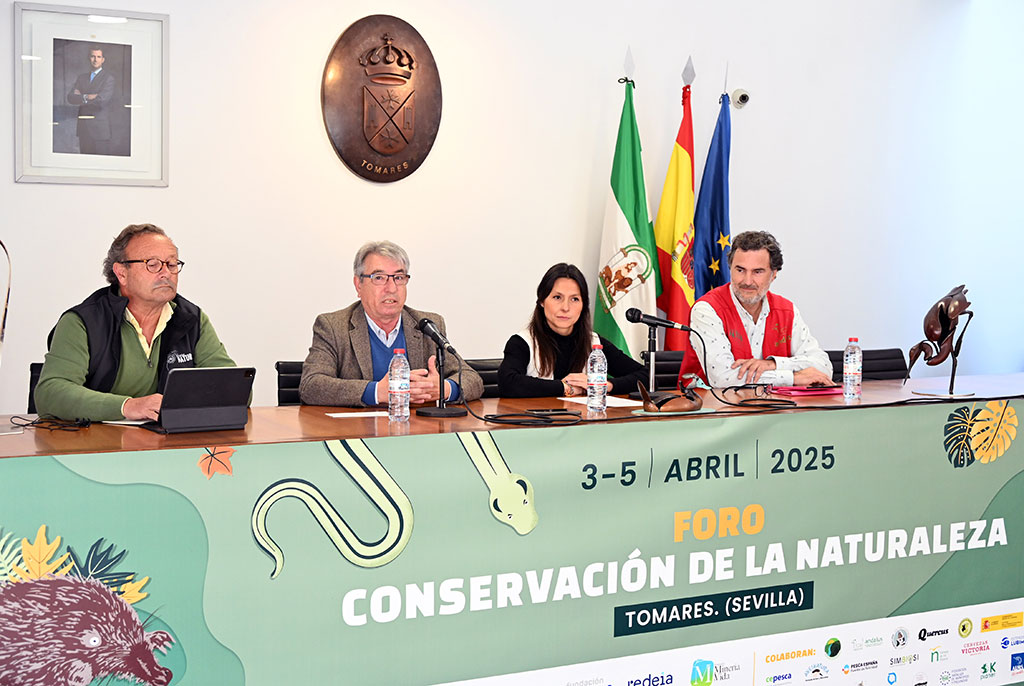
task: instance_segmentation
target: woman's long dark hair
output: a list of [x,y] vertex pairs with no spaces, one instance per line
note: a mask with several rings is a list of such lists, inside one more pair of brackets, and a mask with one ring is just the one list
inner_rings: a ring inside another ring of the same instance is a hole
[[575,281],[579,288],[582,300],[582,309],[579,318],[575,324],[570,335],[573,340],[570,369],[577,370],[584,368],[592,346],[592,330],[588,286],[583,273],[574,265],[566,263],[557,263],[547,270],[537,288],[537,299],[529,327],[534,343],[535,354],[539,367],[538,371],[543,377],[553,373],[557,352],[556,335],[548,324],[543,310],[542,303],[552,291],[557,280],[561,278],[567,278]]

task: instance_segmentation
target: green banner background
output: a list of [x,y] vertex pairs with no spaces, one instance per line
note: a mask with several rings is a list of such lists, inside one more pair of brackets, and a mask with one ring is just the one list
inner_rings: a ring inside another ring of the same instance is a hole
[[[284,570],[272,581],[273,561],[255,544],[250,523],[253,505],[265,488],[282,479],[301,479],[316,485],[364,541],[384,534],[384,519],[319,442],[240,446],[231,458],[233,474],[206,477],[197,466],[204,449],[0,459],[5,497],[0,505],[0,528],[31,539],[40,525],[82,553],[99,537],[130,551],[121,567],[151,578],[139,614],[154,612],[178,642],[160,662],[174,671],[174,683],[254,684],[335,682],[428,683],[499,674],[1022,596],[1023,466],[1017,444],[993,462],[954,470],[943,447],[943,428],[956,405],[925,406],[502,431],[491,434],[509,468],[532,482],[539,521],[534,531],[522,536],[490,515],[488,491],[455,434],[368,439],[365,443],[410,498],[414,511],[413,537],[395,561],[374,570],[356,567],[341,556],[305,507],[292,497],[274,505],[266,526],[285,554]],[[624,562],[636,548],[644,559],[675,555],[675,586],[534,604],[523,590],[523,606],[351,626],[342,620],[342,598],[350,589],[412,584],[505,573],[575,566],[580,575],[590,562]],[[1008,546],[795,571],[795,540],[926,526],[1004,517]],[[807,581],[814,582],[814,609],[613,638],[613,607]],[[764,528],[756,535],[673,542],[674,512],[753,504],[765,507]],[[672,462],[697,456],[737,454],[743,477],[664,482]],[[834,468],[772,474],[772,451],[834,446]],[[734,579],[688,584],[690,553],[734,548]],[[746,578],[745,546],[756,545],[760,556],[773,541],[785,546],[788,572]],[[634,484],[620,484],[623,461],[636,461]],[[596,464],[597,487],[586,490],[587,464]]]

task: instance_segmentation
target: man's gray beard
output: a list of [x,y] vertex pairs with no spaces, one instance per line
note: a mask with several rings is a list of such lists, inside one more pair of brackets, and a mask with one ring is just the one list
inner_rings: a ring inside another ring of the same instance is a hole
[[734,289],[734,293],[738,301],[742,304],[751,306],[756,305],[764,300],[767,294],[752,298],[746,298],[739,289]]

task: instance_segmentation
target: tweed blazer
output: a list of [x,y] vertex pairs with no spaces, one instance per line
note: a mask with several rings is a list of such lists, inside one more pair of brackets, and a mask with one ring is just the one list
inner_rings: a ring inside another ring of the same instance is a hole
[[[305,404],[356,407],[363,407],[362,396],[368,382],[374,381],[370,336],[363,306],[358,301],[344,309],[319,315],[314,322],[311,347],[304,363],[299,389],[301,401]],[[402,322],[407,354],[412,369],[425,369],[430,356],[436,354],[436,344],[414,327],[421,318],[430,318],[444,334],[446,330],[444,319],[439,314],[403,307]],[[454,356],[445,352],[445,377],[458,381],[459,367],[462,366],[462,396],[467,400],[475,400],[483,394],[483,382],[477,373]]]

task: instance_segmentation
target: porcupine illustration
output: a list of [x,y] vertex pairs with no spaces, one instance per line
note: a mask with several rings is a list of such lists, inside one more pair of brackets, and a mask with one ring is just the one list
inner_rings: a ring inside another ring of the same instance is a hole
[[0,686],[86,686],[98,678],[112,675],[133,679],[152,686],[165,686],[171,682],[172,672],[160,666],[152,652],[159,649],[163,655],[174,639],[165,631],[145,632],[133,607],[96,579],[67,576],[50,576],[37,579],[14,583],[0,583]]

